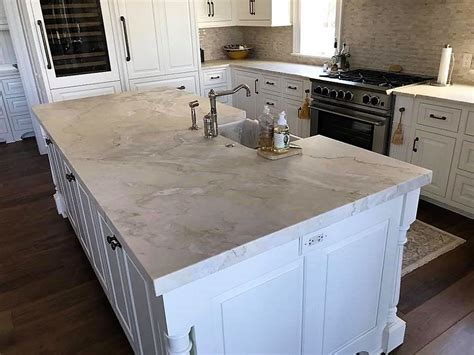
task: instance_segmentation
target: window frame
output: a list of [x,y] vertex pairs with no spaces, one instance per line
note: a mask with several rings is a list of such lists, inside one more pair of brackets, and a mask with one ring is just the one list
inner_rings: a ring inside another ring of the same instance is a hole
[[[300,52],[301,27],[300,14],[300,0],[293,0],[293,51],[290,55],[309,58],[326,59],[331,59],[332,55],[327,57],[325,56],[317,56],[306,54]],[[338,51],[341,47],[342,14],[342,0],[336,0],[336,18],[335,22],[336,26],[336,37],[338,40]]]

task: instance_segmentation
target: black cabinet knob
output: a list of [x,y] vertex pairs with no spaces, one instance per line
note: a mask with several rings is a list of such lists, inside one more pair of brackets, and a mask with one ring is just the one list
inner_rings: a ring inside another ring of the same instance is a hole
[[107,243],[111,246],[112,250],[114,250],[115,251],[117,247],[122,248],[121,244],[118,240],[115,235],[113,236],[108,236],[106,237]]

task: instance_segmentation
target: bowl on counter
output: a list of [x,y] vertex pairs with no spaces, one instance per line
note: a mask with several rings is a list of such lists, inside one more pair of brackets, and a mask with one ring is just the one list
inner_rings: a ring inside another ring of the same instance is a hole
[[245,45],[237,44],[230,44],[232,45],[227,45],[223,47],[223,48],[227,55],[229,59],[244,59],[248,57],[249,53],[252,48]]

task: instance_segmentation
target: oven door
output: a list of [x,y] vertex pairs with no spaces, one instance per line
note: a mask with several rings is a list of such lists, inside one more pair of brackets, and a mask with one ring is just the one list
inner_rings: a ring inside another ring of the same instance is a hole
[[327,104],[320,102],[313,101],[311,108],[311,136],[320,134],[346,143],[382,154],[387,154],[390,123],[389,117],[374,114],[337,106]]

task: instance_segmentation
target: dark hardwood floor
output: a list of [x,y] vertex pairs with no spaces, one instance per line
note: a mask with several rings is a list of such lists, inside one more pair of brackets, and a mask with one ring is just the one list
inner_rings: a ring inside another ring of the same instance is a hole
[[[0,146],[0,354],[130,354],[132,351],[99,283],[68,222],[57,214],[52,196],[54,189],[51,179],[47,157],[38,155],[35,141],[31,139],[23,142]],[[402,281],[399,309],[401,315],[407,322],[407,332],[405,342],[394,354],[413,354],[417,352],[424,354],[474,354],[473,336],[474,326],[474,221],[421,201],[417,218],[468,240],[463,245],[405,276]]]

